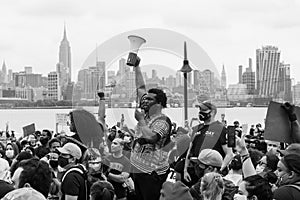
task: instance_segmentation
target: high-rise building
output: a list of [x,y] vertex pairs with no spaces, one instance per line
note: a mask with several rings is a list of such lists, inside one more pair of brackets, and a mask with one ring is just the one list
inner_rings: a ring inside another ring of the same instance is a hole
[[65,86],[69,83],[71,82],[71,70],[72,72],[71,63],[71,50],[70,45],[68,40],[67,39],[66,28],[64,25],[64,32],[63,39],[60,44],[59,51],[59,62],[57,65],[57,71],[59,74],[61,81],[61,86]]
[[24,68],[25,74],[32,74],[33,71],[31,66],[25,66]]
[[263,46],[262,49],[257,49],[256,52],[256,72],[257,92],[261,97],[275,97],[278,91],[278,84],[280,59],[280,52],[277,47],[271,46]]
[[202,72],[203,80],[208,90],[209,94],[214,94],[215,87],[214,86],[214,74],[211,70],[207,69]]
[[282,62],[279,67],[278,87],[278,93],[276,93],[280,96],[277,96],[285,101],[287,101],[291,102],[292,100],[292,95],[291,88],[292,86],[290,74],[290,64],[286,64]]
[[183,85],[182,80],[182,73],[179,69],[176,73],[176,87],[182,86]]
[[2,71],[0,71],[0,83],[8,83],[7,70],[7,68],[4,60],[2,66]]
[[152,79],[155,79],[157,76],[157,71],[154,69],[152,69],[152,77],[151,75]]
[[48,75],[48,87],[47,85],[48,90],[47,93],[48,99],[55,100],[55,101],[62,100],[61,89],[59,79],[59,74],[56,72],[50,72]]
[[222,89],[226,89],[227,85],[227,80],[225,71],[225,67],[223,63],[223,66],[221,74],[221,87]]
[[99,89],[102,90],[105,88],[106,82],[106,78],[105,63],[104,61],[97,61],[96,66],[99,72],[99,80],[98,91]]
[[239,67],[239,72],[238,76],[239,74],[238,79],[238,83],[241,84],[242,84],[242,80],[243,66],[241,65],[239,65],[238,69]]
[[249,59],[249,67],[245,69],[247,70],[242,74],[242,84],[245,84],[247,87],[248,94],[254,94],[255,92],[255,72],[252,71],[252,61],[250,57]]
[[[199,90],[200,88],[200,77],[201,75],[199,70],[193,70],[194,76],[194,89]],[[176,79],[177,81],[177,76]]]
[[111,71],[107,71],[107,84],[110,85],[113,83],[115,83],[116,80],[115,71],[109,70]]
[[165,83],[168,88],[170,88],[170,90],[174,87],[176,86],[176,78],[171,75],[168,75],[170,76],[166,78],[166,83]]

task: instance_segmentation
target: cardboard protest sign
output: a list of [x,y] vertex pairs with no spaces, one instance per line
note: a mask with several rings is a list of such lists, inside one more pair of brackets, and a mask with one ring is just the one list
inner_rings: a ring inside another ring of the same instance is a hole
[[56,116],[56,123],[60,125],[68,125],[69,119],[69,114],[65,113],[57,113]]
[[85,110],[74,110],[72,112],[74,123],[75,126],[78,134],[82,142],[88,147],[92,147],[99,148],[99,146],[102,141],[102,139],[104,135],[102,126],[98,123],[93,114]]
[[24,127],[23,128],[23,136],[25,137],[31,134],[35,133],[35,124],[34,123],[29,125],[28,125]]
[[[265,130],[264,137],[265,139],[275,141],[288,143],[292,143],[291,130],[291,125],[287,114],[285,110],[280,106],[283,104],[271,101],[268,107],[268,109],[266,119]],[[297,119],[300,119],[300,109],[299,107],[295,107],[295,112],[297,116]]]

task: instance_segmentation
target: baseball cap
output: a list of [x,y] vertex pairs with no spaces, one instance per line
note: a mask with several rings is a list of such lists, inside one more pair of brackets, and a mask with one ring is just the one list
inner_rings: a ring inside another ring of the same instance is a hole
[[278,152],[284,156],[289,154],[293,154],[292,153],[300,155],[300,144],[298,143],[294,143],[290,144],[285,150],[277,150]]
[[46,200],[46,199],[41,193],[30,187],[22,187],[24,188],[19,188],[12,191],[6,194],[3,198],[3,200]]
[[77,145],[73,143],[70,142],[66,143],[63,147],[59,148],[57,148],[58,151],[63,154],[68,154],[76,158],[76,159],[80,159],[82,155],[81,149],[80,149],[78,145]]
[[221,155],[218,151],[211,149],[203,149],[200,153],[198,157],[198,159],[201,163],[205,165],[217,167],[221,167],[223,162],[223,159]]
[[205,111],[217,110],[216,106],[210,102],[209,101],[206,101],[202,102],[195,106],[197,107],[202,111],[206,112]]

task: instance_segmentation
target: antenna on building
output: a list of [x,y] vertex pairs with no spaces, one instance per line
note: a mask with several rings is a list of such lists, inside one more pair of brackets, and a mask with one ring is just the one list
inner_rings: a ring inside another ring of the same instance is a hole
[[98,46],[96,42],[96,65],[98,61],[98,55],[97,46]]

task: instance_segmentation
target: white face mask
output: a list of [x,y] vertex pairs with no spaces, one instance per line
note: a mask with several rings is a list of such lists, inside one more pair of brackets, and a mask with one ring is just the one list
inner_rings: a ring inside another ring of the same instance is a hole
[[9,158],[13,158],[14,154],[14,151],[12,150],[6,150],[6,156]]
[[256,167],[256,172],[259,173],[263,172],[265,168],[266,167],[262,167],[264,166],[258,164]]
[[131,137],[127,136],[125,136],[123,140],[124,140],[125,143],[129,143],[131,141]]
[[234,200],[247,200],[247,196],[246,195],[236,194],[234,196]]

